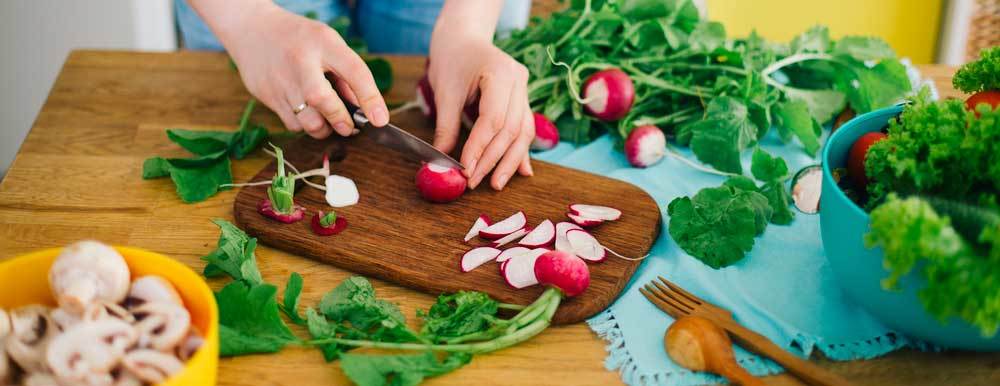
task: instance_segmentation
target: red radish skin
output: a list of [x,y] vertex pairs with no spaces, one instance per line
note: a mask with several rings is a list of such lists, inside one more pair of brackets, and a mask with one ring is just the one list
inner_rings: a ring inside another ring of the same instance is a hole
[[302,220],[304,217],[304,208],[298,205],[294,205],[292,213],[285,214],[279,213],[275,211],[271,202],[267,197],[258,203],[258,212],[264,216],[283,223],[290,224]]
[[545,220],[539,224],[529,233],[522,238],[517,244],[532,248],[546,246],[554,242],[556,235],[555,225],[549,220]]
[[523,212],[519,212],[499,222],[493,224],[479,232],[480,237],[490,240],[496,240],[522,229],[526,226],[526,218]]
[[481,214],[474,223],[464,238],[464,241],[467,242],[474,238],[474,237],[478,236],[480,230],[487,228],[492,222],[490,218],[486,214]]
[[854,142],[849,151],[847,162],[848,173],[851,178],[858,187],[864,189],[867,187],[868,181],[865,169],[865,162],[868,150],[873,144],[887,137],[884,133],[878,132],[872,132],[864,135]]
[[533,249],[525,247],[516,246],[507,249],[502,252],[496,259],[497,262],[502,263],[520,254],[529,252]]
[[310,227],[315,234],[322,236],[330,236],[338,234],[347,228],[348,224],[347,220],[341,216],[337,216],[336,221],[328,227],[324,227],[320,221],[323,216],[322,212],[317,213],[319,214],[313,216],[311,220]]
[[978,112],[977,107],[980,104],[986,104],[990,106],[990,109],[996,109],[1000,104],[1000,91],[996,90],[988,90],[975,93],[968,98],[965,103],[967,110],[974,111],[977,117],[980,117],[980,113]]
[[573,254],[589,262],[603,262],[606,258],[606,253],[604,247],[590,234],[584,230],[572,229],[567,232],[566,237]]
[[466,177],[456,168],[451,168],[439,166],[431,163],[424,163],[417,173],[415,178],[415,182],[417,189],[425,200],[436,203],[446,203],[454,201],[463,195],[466,189],[467,183]]
[[533,113],[535,129],[535,137],[531,145],[531,150],[548,150],[554,148],[559,142],[559,133],[557,127],[544,115],[536,112]]
[[634,129],[627,138],[624,145],[624,151],[628,162],[633,166],[639,168],[645,168],[653,165],[659,162],[665,154],[666,148],[666,140],[662,130],[655,126],[651,125],[645,125]]
[[623,118],[631,109],[635,96],[634,85],[629,75],[617,68],[610,68],[592,74],[585,82],[583,86],[583,98],[586,102],[585,109],[591,115],[603,121],[613,121]]
[[427,75],[425,74],[418,82],[416,88],[416,102],[423,115],[430,120],[436,119],[436,106],[434,100],[434,92],[430,85]]
[[623,213],[619,210],[611,207],[585,204],[584,204],[572,204],[568,206],[570,213],[587,218],[598,219],[606,221],[613,221],[619,219]]
[[463,254],[460,265],[462,272],[469,272],[481,265],[487,262],[495,259],[500,255],[502,251],[498,249],[490,247],[478,247],[470,250]]
[[572,213],[573,212],[568,212],[566,215],[576,224],[585,228],[594,227],[604,222],[600,219],[586,217]]
[[567,297],[577,296],[584,292],[590,284],[589,270],[585,262],[572,254],[560,251],[550,251],[539,256],[534,262],[533,270],[536,281],[540,284],[557,288]]
[[554,244],[555,249],[566,252],[572,252],[572,249],[568,243],[566,239],[566,234],[569,230],[576,229],[584,229],[579,226],[575,224],[567,222],[561,222],[556,224],[556,238]]
[[532,230],[528,228],[523,228],[516,231],[493,242],[492,245],[494,248],[498,248],[509,243],[519,239],[529,233]]
[[503,269],[503,276],[508,285],[516,289],[525,288],[539,283],[534,272],[535,261],[546,252],[540,252],[521,254],[513,257],[505,262],[506,266]]

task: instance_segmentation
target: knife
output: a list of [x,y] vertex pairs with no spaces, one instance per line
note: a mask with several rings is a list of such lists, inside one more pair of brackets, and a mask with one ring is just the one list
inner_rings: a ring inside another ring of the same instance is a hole
[[345,104],[355,123],[367,136],[377,143],[401,153],[409,158],[434,164],[440,166],[464,170],[464,166],[453,158],[437,149],[428,143],[408,132],[390,123],[380,127],[374,126],[359,108],[345,101]]

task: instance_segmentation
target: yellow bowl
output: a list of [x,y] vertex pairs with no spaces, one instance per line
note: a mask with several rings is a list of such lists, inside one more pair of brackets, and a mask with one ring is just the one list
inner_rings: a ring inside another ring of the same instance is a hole
[[[184,370],[165,381],[159,386],[208,386],[216,384],[219,345],[218,328],[218,311],[213,292],[199,275],[183,264],[163,255],[139,249],[124,247],[114,247],[117,251],[123,255],[130,269],[133,278],[144,275],[159,275],[173,284],[180,294],[191,315],[192,322],[205,336],[205,343],[187,362]],[[55,304],[48,282],[48,269],[63,248],[53,248],[30,253],[0,262],[0,307],[7,309],[32,304],[43,304],[51,306]]]

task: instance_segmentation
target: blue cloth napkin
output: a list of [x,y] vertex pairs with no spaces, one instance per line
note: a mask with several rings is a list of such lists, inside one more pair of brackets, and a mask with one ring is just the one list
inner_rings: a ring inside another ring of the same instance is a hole
[[[613,149],[613,139],[606,136],[579,148],[564,143],[551,150],[533,154],[535,158],[633,183],[648,192],[659,205],[663,219],[661,233],[651,251],[617,301],[609,308],[588,321],[592,329],[609,342],[606,368],[620,372],[625,382],[631,385],[694,385],[720,382],[721,378],[703,373],[693,373],[673,363],[663,349],[663,335],[672,320],[637,292],[640,286],[662,275],[698,296],[733,312],[739,323],[766,336],[782,347],[804,357],[817,348],[829,358],[837,360],[867,359],[904,347],[918,344],[892,332],[842,295],[824,255],[820,237],[818,215],[796,214],[794,222],[787,226],[769,225],[765,233],[757,239],[752,252],[733,266],[717,270],[708,267],[679,248],[669,235],[666,207],[676,197],[695,194],[700,188],[720,185],[725,178],[698,171],[669,156],[653,167],[642,169],[631,168],[623,154]],[[771,135],[762,142],[763,149],[784,157],[793,172],[819,161],[805,154],[799,147],[783,145]],[[736,358],[747,370],[756,375],[774,374],[783,370],[778,365],[737,348]],[[744,157],[744,168],[749,175],[749,157]],[[694,159],[691,153],[681,149],[683,156]]]

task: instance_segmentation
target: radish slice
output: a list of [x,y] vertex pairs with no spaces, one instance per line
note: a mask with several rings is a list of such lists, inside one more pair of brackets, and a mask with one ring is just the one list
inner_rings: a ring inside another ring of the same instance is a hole
[[518,255],[505,262],[506,266],[502,270],[504,278],[508,285],[514,288],[519,289],[538,284],[538,281],[535,275],[534,270],[535,261],[543,254],[548,251],[540,248],[531,251],[533,252]]
[[620,210],[611,207],[583,204],[573,204],[569,206],[570,213],[586,218],[593,219],[612,221],[619,219],[622,213]]
[[519,212],[511,216],[484,229],[479,232],[480,237],[491,240],[495,240],[513,233],[525,227],[526,223],[526,218],[523,212]]
[[516,231],[504,237],[493,242],[492,245],[494,248],[498,248],[504,245],[523,237],[531,231],[527,228],[523,228]]
[[466,235],[463,241],[467,242],[479,234],[479,231],[488,227],[492,223],[489,217],[485,214],[481,214],[474,223]]
[[529,252],[532,250],[531,248],[516,246],[507,249],[502,252],[496,259],[496,261],[502,263],[518,255]]
[[544,220],[544,221],[534,228],[534,229],[518,242],[518,244],[532,248],[544,246],[550,244],[555,240],[556,231],[554,224],[549,220]]
[[566,234],[566,238],[574,254],[583,259],[592,262],[599,262],[604,261],[606,257],[605,248],[599,243],[597,239],[587,232],[579,229],[571,229]]
[[593,218],[591,218],[575,214],[569,211],[566,215],[574,222],[580,226],[585,227],[592,227],[601,224],[604,220]]
[[582,229],[581,227],[575,224],[567,222],[561,222],[555,225],[556,232],[556,236],[554,245],[556,250],[573,253],[573,251],[566,239],[566,235],[567,231],[574,229]]
[[477,247],[467,252],[462,256],[461,263],[461,268],[463,272],[468,272],[488,261],[492,260],[498,257],[502,251],[498,249],[490,247]]
[[332,207],[344,207],[357,204],[359,200],[359,193],[355,183],[349,178],[337,175],[331,175],[326,178],[325,184],[326,188],[325,200]]

